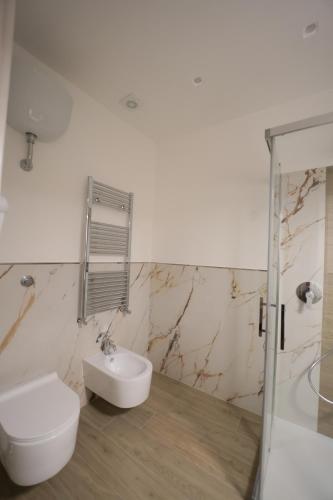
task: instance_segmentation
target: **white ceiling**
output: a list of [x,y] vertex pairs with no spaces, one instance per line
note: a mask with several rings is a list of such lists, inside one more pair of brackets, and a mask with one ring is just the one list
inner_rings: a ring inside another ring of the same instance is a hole
[[[186,132],[323,90],[333,87],[333,0],[28,0],[17,0],[16,40],[29,51],[115,113],[155,140],[177,133]],[[135,93],[143,103],[137,111],[129,111],[118,102],[129,93]],[[304,26],[314,21],[319,22],[319,30],[315,36],[303,40],[302,33]],[[198,87],[193,87],[192,78],[199,75],[203,77],[204,83]]]

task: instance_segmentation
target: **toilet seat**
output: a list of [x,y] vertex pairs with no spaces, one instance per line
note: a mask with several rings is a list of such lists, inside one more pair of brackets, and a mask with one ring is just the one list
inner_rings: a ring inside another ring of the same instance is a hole
[[38,379],[12,389],[0,395],[0,425],[8,440],[23,443],[29,443],[48,439],[56,435],[77,420],[80,412],[80,403],[78,395],[65,385],[54,372]]

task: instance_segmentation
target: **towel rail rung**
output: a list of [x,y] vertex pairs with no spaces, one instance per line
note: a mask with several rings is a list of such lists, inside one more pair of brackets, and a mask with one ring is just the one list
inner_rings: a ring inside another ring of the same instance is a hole
[[121,195],[129,196],[131,194],[129,193],[124,191],[117,188],[115,188],[105,184],[98,181],[94,181],[94,186],[97,187],[104,189],[111,190],[116,193],[120,194]]
[[101,277],[107,276],[111,277],[119,275],[127,275],[127,271],[125,270],[117,270],[112,271],[90,271],[88,274],[89,279],[93,279]]

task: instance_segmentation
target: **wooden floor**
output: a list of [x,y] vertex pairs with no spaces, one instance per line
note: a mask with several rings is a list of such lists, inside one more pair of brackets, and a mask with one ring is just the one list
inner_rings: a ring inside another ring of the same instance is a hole
[[66,500],[70,499],[87,500],[93,499],[138,500],[156,499],[171,500],[210,500],[237,500],[250,498],[252,486],[256,470],[260,424],[258,417],[163,376],[154,374],[150,398],[145,404],[130,410],[120,410],[98,398],[82,409],[76,451],[71,461],[58,475],[46,482],[30,488],[17,487],[8,480],[4,471],[0,466],[0,499]]

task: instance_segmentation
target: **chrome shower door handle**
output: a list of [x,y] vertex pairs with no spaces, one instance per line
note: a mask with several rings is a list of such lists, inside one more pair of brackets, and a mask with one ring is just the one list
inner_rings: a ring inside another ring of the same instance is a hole
[[263,297],[260,297],[259,310],[259,324],[258,333],[259,337],[262,337],[263,333],[267,332],[265,331],[267,330],[263,329],[263,312],[264,306],[268,305],[264,302],[264,301]]
[[285,305],[283,304],[281,304],[281,326],[280,345],[280,350],[284,350],[285,348]]

